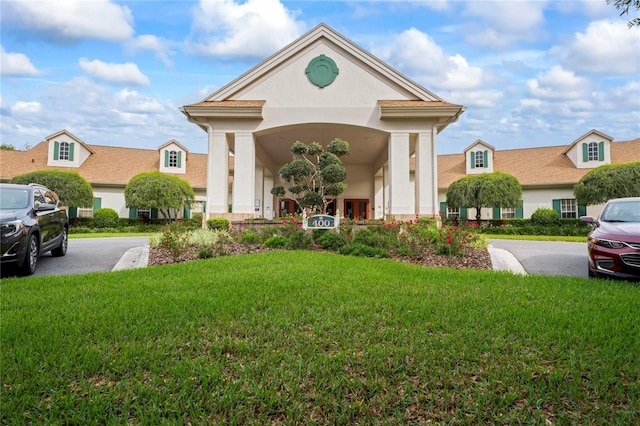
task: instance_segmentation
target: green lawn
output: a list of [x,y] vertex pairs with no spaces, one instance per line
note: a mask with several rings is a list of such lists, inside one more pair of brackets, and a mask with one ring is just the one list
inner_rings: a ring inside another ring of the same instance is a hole
[[286,251],[203,260],[188,264],[76,276],[9,278],[0,281],[1,323],[1,424],[338,424],[546,424],[640,424],[640,334],[637,326],[640,309],[640,286],[633,283],[563,277],[523,276],[487,271],[428,269],[398,262],[302,251]]

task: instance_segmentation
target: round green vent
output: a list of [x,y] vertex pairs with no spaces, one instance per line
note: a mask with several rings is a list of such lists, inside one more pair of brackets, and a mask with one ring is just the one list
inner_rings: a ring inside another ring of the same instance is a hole
[[335,79],[339,71],[334,61],[323,54],[311,60],[308,65],[305,71],[311,83],[321,88],[330,85]]

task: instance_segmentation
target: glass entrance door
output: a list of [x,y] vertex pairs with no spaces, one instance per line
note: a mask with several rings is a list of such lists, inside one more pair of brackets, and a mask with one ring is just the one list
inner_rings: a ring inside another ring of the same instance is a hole
[[369,199],[345,199],[344,204],[344,216],[356,220],[365,220],[369,218]]

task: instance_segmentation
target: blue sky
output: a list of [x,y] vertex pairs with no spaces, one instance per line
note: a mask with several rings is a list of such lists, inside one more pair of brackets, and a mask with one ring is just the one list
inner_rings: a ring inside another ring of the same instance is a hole
[[201,100],[322,22],[328,25],[445,100],[467,107],[458,122],[448,127],[438,138],[438,154],[458,153],[479,138],[499,150],[568,144],[594,128],[620,141],[640,137],[640,27],[627,28],[628,18],[603,0],[577,1],[285,1],[281,0],[123,1],[92,0],[22,1],[0,1],[0,74],[0,141],[21,149],[65,128],[88,144],[123,146],[154,149],[174,138],[193,152],[206,152],[206,133],[188,121],[177,108]]

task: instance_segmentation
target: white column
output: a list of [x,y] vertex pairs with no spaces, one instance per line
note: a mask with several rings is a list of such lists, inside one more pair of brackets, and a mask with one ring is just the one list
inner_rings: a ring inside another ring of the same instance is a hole
[[374,176],[374,192],[375,214],[374,219],[384,218],[385,207],[384,190],[384,176]]
[[235,134],[234,169],[233,192],[233,200],[232,213],[249,214],[254,214],[255,190],[255,148],[253,136],[252,132],[239,132]]
[[271,189],[273,188],[274,184],[274,180],[272,176],[265,174],[264,180],[263,199],[263,214],[265,219],[272,219],[274,216],[274,197],[271,193]]
[[406,215],[414,213],[411,203],[410,164],[409,143],[409,132],[395,132],[391,134],[388,146],[389,170],[389,182],[390,186],[389,197],[389,213],[392,215]]
[[259,217],[264,217],[264,200],[263,196],[264,190],[264,166],[258,164],[255,168],[255,178],[254,191],[255,195],[254,206],[254,213]]
[[214,131],[212,127],[208,128],[208,148],[207,171],[207,183],[206,210],[208,215],[226,214],[228,212],[229,152],[226,135],[224,132]]
[[437,156],[434,156],[432,136],[432,131],[427,132],[420,132],[416,141],[415,156],[415,186],[416,214],[421,215],[434,215],[437,210],[434,206],[434,190],[435,192],[435,199],[437,203]]

